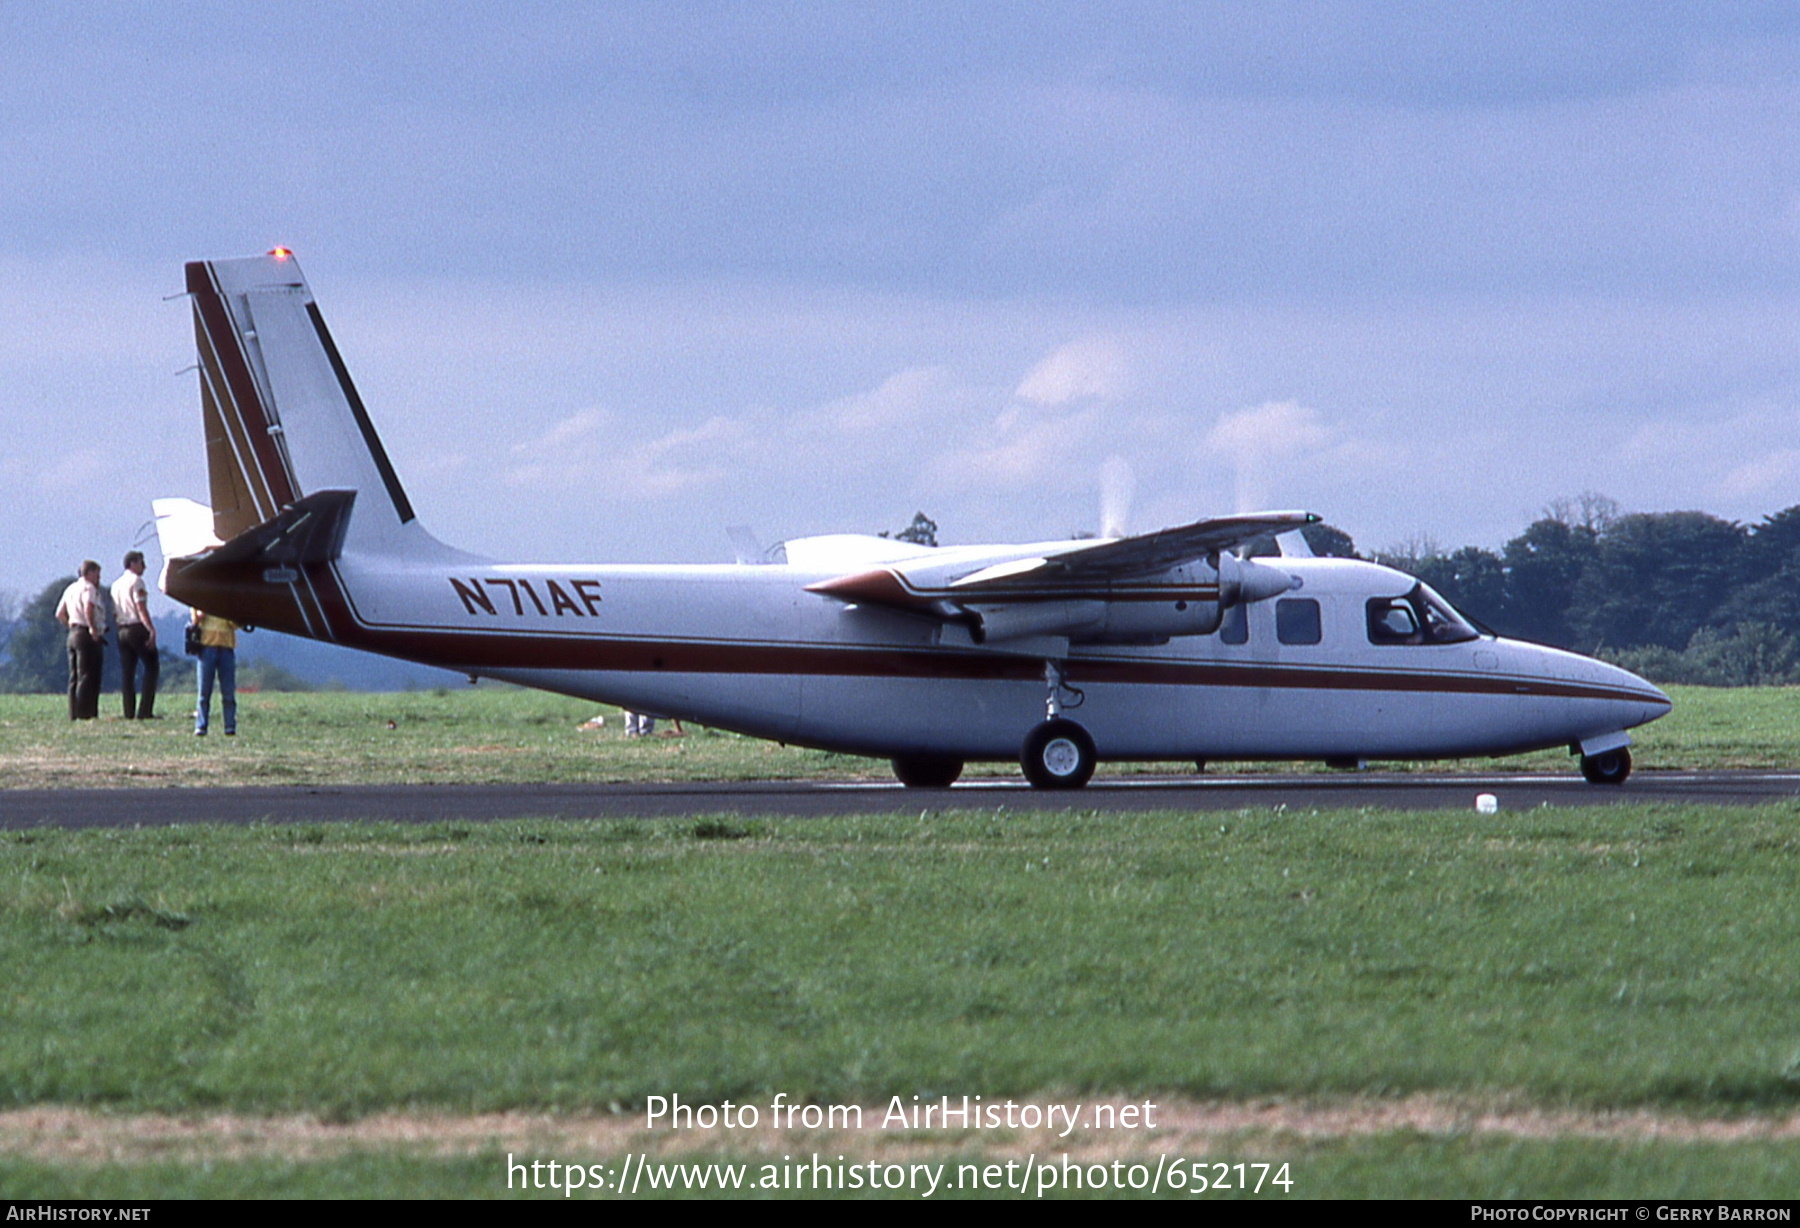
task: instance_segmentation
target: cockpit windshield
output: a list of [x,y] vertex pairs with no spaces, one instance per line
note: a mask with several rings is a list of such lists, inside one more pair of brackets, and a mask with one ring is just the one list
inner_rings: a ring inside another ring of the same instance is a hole
[[1367,602],[1367,624],[1370,643],[1382,645],[1452,644],[1479,638],[1479,633],[1446,601],[1425,584],[1419,583],[1407,595],[1390,598],[1374,598]]

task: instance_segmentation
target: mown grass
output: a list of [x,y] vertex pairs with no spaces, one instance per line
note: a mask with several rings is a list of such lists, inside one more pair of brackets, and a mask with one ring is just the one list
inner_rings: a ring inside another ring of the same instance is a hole
[[[775,1092],[820,1102],[883,1104],[890,1095],[1385,1098],[1418,1092],[1461,1100],[1728,1116],[1792,1111],[1800,1102],[1800,942],[1790,900],[1800,857],[1800,805],[1747,810],[1630,807],[1512,813],[1242,812],[1225,815],[960,812],[808,822],[737,819],[416,827],[367,825],[14,832],[0,840],[0,1105],[77,1104],[114,1112],[312,1114],[339,1121],[382,1110],[638,1111],[649,1094],[766,1104]],[[1316,1142],[1260,1135],[1239,1153],[1294,1162],[1301,1195],[1742,1197],[1790,1194],[1797,1144],[1551,1141],[1401,1134]],[[109,1166],[16,1157],[0,1162],[0,1195],[505,1194],[496,1160],[370,1152],[332,1158],[180,1160]]]
[[[75,724],[66,720],[66,700],[50,696],[0,696],[0,788],[371,783],[589,783],[684,779],[727,780],[848,775],[887,767],[875,761],[787,747],[713,730],[692,729],[686,737],[625,738],[618,710],[570,698],[514,688],[484,687],[396,693],[309,692],[241,694],[238,738],[192,736],[190,697],[168,697],[166,719],[144,723],[110,719]],[[584,727],[596,714],[606,718],[601,728]]]
[[1790,1109],[1800,1102],[1800,935],[1791,924],[1800,810],[1619,807],[1495,815],[1251,812],[1220,816],[957,813],[898,819],[507,824],[417,828],[362,826],[11,833],[0,849],[0,1104],[73,1103],[121,1110],[307,1112],[342,1118],[394,1107],[600,1109],[674,1091],[696,1102],[787,1094],[827,1102],[881,1102],[894,1093],[1022,1095],[1056,1089],[1219,1097],[1447,1094],[1586,1106],[1655,1105],[1709,1113]]
[[[0,788],[242,784],[618,782],[672,780],[891,778],[886,762],[784,746],[714,730],[692,728],[686,737],[625,738],[617,711],[563,697],[503,687],[407,693],[262,693],[241,696],[240,737],[195,739],[185,716],[187,696],[165,698],[166,720],[138,724],[111,718],[75,724],[66,720],[66,701],[56,696],[0,696]],[[1677,704],[1672,715],[1635,733],[1638,770],[1800,767],[1800,688],[1670,688]],[[1377,764],[1384,769],[1573,772],[1568,754],[1550,751],[1502,760],[1473,760],[1442,764]],[[1106,764],[1101,774],[1192,771],[1190,764]],[[1318,771],[1319,764],[1210,765],[1212,771]],[[971,773],[1017,774],[1014,764],[972,765]],[[607,717],[603,728],[582,727],[597,713]]]
[[[1617,807],[1494,815],[1243,812],[1232,816],[932,813],[910,820],[749,821],[727,814],[657,822],[15,832],[0,842],[0,1105],[79,1104],[110,1112],[302,1112],[339,1120],[391,1109],[633,1111],[648,1094],[878,1103],[893,1094],[1114,1093],[1234,1099],[1425,1095],[1516,1103],[1717,1115],[1791,1113],[1800,1101],[1800,999],[1791,911],[1800,810]],[[241,738],[193,740],[184,723],[68,725],[55,697],[0,697],[0,780],[9,785],[704,779],[885,774],[885,765],[716,734],[640,741],[579,728],[595,707],[538,693],[482,688],[469,693],[245,696]],[[1302,1195],[1777,1197],[1791,1195],[1797,1145],[1386,1136],[1311,1141],[1256,1136],[1244,1153],[1294,1161]],[[117,1165],[0,1157],[0,1196],[504,1195],[496,1159],[362,1151],[338,1158],[169,1160]],[[1675,715],[1639,733],[1639,768],[1795,767],[1797,690],[1679,690]],[[1511,762],[1567,772],[1561,754]]]

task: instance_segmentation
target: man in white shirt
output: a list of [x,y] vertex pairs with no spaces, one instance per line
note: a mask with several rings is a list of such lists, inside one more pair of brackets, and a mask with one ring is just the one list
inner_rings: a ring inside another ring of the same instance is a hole
[[[147,605],[147,587],[143,578],[146,568],[144,554],[133,549],[124,556],[125,572],[110,588],[114,617],[117,625],[121,672],[123,715],[125,719],[152,719],[160,669],[156,630]],[[143,670],[141,700],[136,686],[138,666],[141,662]]]
[[98,562],[87,560],[82,563],[79,578],[65,589],[54,616],[69,629],[67,643],[70,665],[69,706],[71,721],[97,718],[105,633],[107,626],[105,604],[99,585],[101,570]]

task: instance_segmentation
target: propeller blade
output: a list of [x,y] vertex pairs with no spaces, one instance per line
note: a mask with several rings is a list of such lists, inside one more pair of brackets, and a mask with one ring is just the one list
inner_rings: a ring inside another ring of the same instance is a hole
[[1128,462],[1116,455],[1108,458],[1100,467],[1101,537],[1113,539],[1129,536],[1128,522],[1131,505],[1135,490],[1135,476]]

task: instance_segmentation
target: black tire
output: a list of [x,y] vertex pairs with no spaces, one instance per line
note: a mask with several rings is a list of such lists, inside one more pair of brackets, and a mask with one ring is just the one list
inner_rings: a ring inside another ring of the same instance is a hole
[[1079,789],[1089,781],[1097,764],[1097,753],[1092,739],[1082,726],[1071,720],[1056,717],[1037,726],[1026,736],[1021,753],[1021,764],[1025,775],[1033,787],[1040,789]]
[[1619,748],[1596,755],[1581,757],[1581,770],[1584,777],[1590,784],[1615,786],[1622,785],[1629,776],[1632,768],[1632,760],[1628,748]]
[[893,770],[900,783],[909,788],[947,789],[961,776],[965,761],[955,758],[925,754],[897,755],[892,761]]

